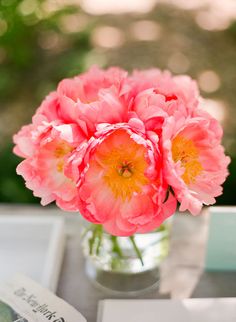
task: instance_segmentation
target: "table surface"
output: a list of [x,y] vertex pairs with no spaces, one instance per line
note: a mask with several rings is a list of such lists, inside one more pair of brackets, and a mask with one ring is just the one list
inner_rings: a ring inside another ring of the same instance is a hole
[[[206,209],[202,214],[196,217],[186,214],[178,214],[173,217],[173,226],[171,236],[171,242],[170,253],[168,257],[161,267],[161,279],[159,288],[143,293],[138,296],[129,298],[150,298],[154,299],[167,298],[210,297],[236,297],[236,272],[203,272],[209,217]],[[57,295],[64,299],[78,310],[84,315],[88,322],[96,322],[98,300],[109,298],[121,298],[110,293],[106,293],[94,287],[85,274],[84,265],[84,261],[80,245],[80,236],[81,218],[76,214],[66,213],[52,207],[43,208],[36,206],[0,205],[0,214],[12,214],[16,215],[25,214],[46,214],[58,216],[62,214],[65,218],[67,238],[66,249],[58,286]]]

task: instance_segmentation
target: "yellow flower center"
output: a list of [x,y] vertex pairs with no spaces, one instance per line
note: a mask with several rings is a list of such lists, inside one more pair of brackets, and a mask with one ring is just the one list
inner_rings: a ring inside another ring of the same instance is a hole
[[57,171],[59,172],[63,172],[64,168],[64,160],[59,160],[57,163]]
[[191,140],[187,139],[180,135],[178,135],[173,139],[172,144],[172,156],[174,161],[176,162],[180,161],[182,166],[185,170],[182,176],[182,178],[186,184],[194,183],[196,179],[197,176],[202,172],[203,168],[199,160],[199,154],[198,150],[194,144],[195,143]]
[[61,140],[56,147],[54,154],[56,158],[60,158],[65,156],[66,154],[70,153],[73,149],[73,148],[68,142]]
[[54,152],[54,156],[58,159],[57,164],[57,171],[59,172],[63,172],[64,168],[64,157],[73,150],[73,148],[70,144],[65,141],[60,141],[56,147],[55,151]]
[[[104,174],[103,179],[105,183],[112,191],[115,198],[122,198],[123,201],[132,197],[133,193],[137,193],[141,192],[144,185],[148,184],[149,180],[145,175],[145,171],[148,165],[145,159],[145,148],[142,146],[134,142],[125,131],[119,130],[110,135],[105,145],[110,147],[103,150],[102,144],[96,151],[96,158],[98,162],[104,169]],[[114,144],[116,135],[119,139],[120,144]],[[118,137],[122,135],[122,140]]]
[[125,178],[130,178],[132,175],[132,170],[133,166],[131,162],[124,161],[123,163],[117,166],[117,171],[119,175],[124,177]]

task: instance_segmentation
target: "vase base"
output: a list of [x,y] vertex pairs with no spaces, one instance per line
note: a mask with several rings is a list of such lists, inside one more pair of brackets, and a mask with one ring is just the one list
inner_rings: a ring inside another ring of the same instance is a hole
[[130,273],[111,271],[107,271],[100,269],[94,265],[94,263],[87,258],[86,265],[86,273],[89,278],[95,286],[106,293],[117,295],[133,296],[158,288],[160,280],[160,268],[158,267],[146,271],[140,272],[134,274]]

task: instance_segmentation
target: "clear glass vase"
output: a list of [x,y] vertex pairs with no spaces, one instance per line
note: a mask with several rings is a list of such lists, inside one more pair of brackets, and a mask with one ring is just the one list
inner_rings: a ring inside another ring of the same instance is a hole
[[93,281],[95,285],[105,290],[112,291],[116,293],[134,294],[154,287],[158,285],[160,277],[160,264],[165,259],[168,254],[169,248],[170,222],[168,220],[156,230],[150,233],[142,234],[136,234],[130,237],[118,237],[110,235],[103,231],[102,226],[98,225],[91,225],[84,230],[82,238],[82,244],[83,250],[86,260],[86,272],[89,278]]

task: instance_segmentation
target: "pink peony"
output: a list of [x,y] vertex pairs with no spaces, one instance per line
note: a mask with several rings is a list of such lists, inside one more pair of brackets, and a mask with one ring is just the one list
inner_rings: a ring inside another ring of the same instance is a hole
[[196,82],[189,77],[184,75],[174,76],[174,78],[168,70],[163,72],[158,69],[150,69],[143,71],[134,71],[130,78],[130,81],[132,85],[132,89],[135,94],[138,94],[143,91],[149,89],[153,89],[155,93],[164,96],[167,106],[174,104],[177,102],[180,104],[182,103],[185,109],[195,109],[198,105],[199,93],[198,88]]
[[193,214],[199,214],[203,204],[208,205],[215,203],[215,197],[219,196],[222,192],[221,184],[224,182],[228,174],[227,167],[230,161],[230,159],[224,155],[224,150],[220,143],[221,135],[222,131],[218,123],[204,112],[204,117],[198,116],[190,118],[172,117],[167,118],[163,124],[162,143],[163,150],[165,178],[174,191],[176,197],[180,204],[180,211],[188,210]]
[[[62,207],[62,208],[70,210],[77,201],[77,192],[76,183],[72,180],[64,175],[64,170],[66,157],[82,142],[84,138],[78,130],[79,129],[67,124],[58,125],[44,123],[32,129],[32,125],[23,128],[14,138],[14,141],[18,144],[14,151],[19,155],[27,158],[19,164],[17,168],[17,173],[23,176],[26,181],[26,186],[30,189],[34,191],[34,195],[41,198],[41,203],[44,205],[56,200],[57,205]],[[28,141],[32,144],[28,144],[28,149],[26,145]]]
[[[93,67],[86,73],[75,77],[71,79],[65,79],[60,82],[57,88],[57,91],[53,92],[43,101],[36,114],[43,115],[49,122],[57,120],[66,123],[76,123],[84,132],[89,137],[96,129],[96,124],[104,122],[116,123],[122,121],[121,118],[124,117],[120,111],[125,109],[124,105],[123,98],[129,88],[125,81],[128,73],[118,68],[111,68],[106,71]],[[104,118],[104,112],[107,116]]]
[[[91,222],[103,224],[106,230],[112,234],[121,236],[130,235],[136,232],[146,232],[154,229],[160,225],[163,221],[175,211],[176,205],[176,199],[171,195],[169,199],[165,202],[167,187],[162,176],[162,158],[158,149],[157,150],[143,132],[140,133],[137,124],[131,120],[128,124],[104,125],[95,133],[95,137],[88,142],[88,146],[84,155],[81,158],[76,154],[82,151],[75,152],[75,157],[71,156],[71,161],[83,158],[84,163],[79,165],[81,173],[77,173],[78,177],[78,193],[80,210],[84,217]],[[74,176],[73,167],[73,163],[71,169],[72,177]],[[78,164],[75,164],[75,168],[78,169]]]
[[81,215],[91,222],[103,225],[106,230],[113,235],[128,236],[137,232],[144,233],[159,227],[164,220],[175,212],[177,199],[180,203],[180,210],[189,210],[194,214],[199,212],[203,204],[211,204],[215,202],[215,197],[222,193],[221,185],[228,174],[227,169],[229,158],[225,156],[223,148],[220,144],[222,136],[222,130],[217,121],[199,108],[199,96],[196,83],[186,76],[173,76],[168,72],[162,72],[156,69],[135,72],[129,77],[125,71],[118,68],[103,70],[93,67],[86,73],[60,82],[56,91],[47,96],[38,109],[30,125],[24,126],[14,138],[15,145],[14,152],[25,159],[17,168],[17,173],[23,176],[29,189],[33,190],[35,196],[40,197],[44,205],[54,200],[60,208],[72,211],[80,211]]

